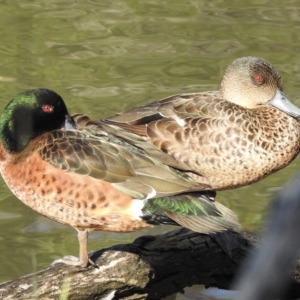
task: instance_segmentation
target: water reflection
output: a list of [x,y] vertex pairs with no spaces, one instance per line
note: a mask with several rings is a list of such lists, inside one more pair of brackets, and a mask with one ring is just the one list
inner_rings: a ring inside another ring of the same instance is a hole
[[[299,92],[300,88],[299,45],[298,46],[300,4],[295,1],[256,1],[249,3],[245,1],[206,1],[190,0],[186,1],[130,0],[119,0],[107,2],[91,1],[36,1],[1,1],[0,88],[1,96],[0,111],[14,95],[25,89],[43,86],[53,89],[64,97],[71,113],[84,112],[96,118],[107,116],[130,107],[178,93],[216,89],[226,66],[237,57],[248,55],[260,56],[270,61],[282,74],[286,95],[300,106]],[[64,255],[77,253],[76,233],[71,229],[45,219],[29,209],[14,197],[1,180],[0,187],[0,281],[15,277],[45,267],[53,260]],[[298,158],[292,165],[263,181],[248,187],[219,193],[218,200],[237,212],[244,227],[253,230],[261,224],[271,194],[283,185],[297,171],[299,163]],[[150,230],[126,235],[101,233],[91,240],[90,250],[130,240],[145,233],[153,234],[167,230],[162,227]]]

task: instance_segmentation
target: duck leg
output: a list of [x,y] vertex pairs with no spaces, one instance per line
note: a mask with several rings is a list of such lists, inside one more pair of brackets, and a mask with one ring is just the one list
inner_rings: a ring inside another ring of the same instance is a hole
[[[87,267],[89,263],[90,259],[89,258],[87,249],[88,239],[88,231],[87,229],[83,230],[78,230],[77,228],[78,233],[79,251],[79,262],[81,267]],[[93,262],[92,264],[94,264]]]
[[89,258],[87,249],[88,239],[88,233],[89,233],[87,229],[83,230],[76,229],[78,233],[77,236],[78,236],[79,248],[79,258],[75,256],[70,256],[72,255],[65,256],[61,259],[57,259],[50,264],[53,265],[59,263],[63,263],[68,265],[86,267],[90,264],[96,267],[98,266]]

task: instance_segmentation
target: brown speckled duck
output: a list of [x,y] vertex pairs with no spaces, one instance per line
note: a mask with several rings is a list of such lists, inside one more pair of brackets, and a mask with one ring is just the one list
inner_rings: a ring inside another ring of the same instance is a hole
[[[90,261],[87,250],[88,232],[96,230],[119,232],[128,232],[141,229],[154,224],[167,224],[180,225],[198,232],[213,232],[239,226],[235,214],[220,204],[211,201],[209,192],[205,193],[211,187],[196,182],[184,173],[179,171],[152,157],[140,147],[135,146],[105,130],[98,123],[94,132],[91,126],[78,130],[70,115],[62,98],[53,91],[45,89],[37,89],[24,92],[16,96],[6,107],[0,118],[0,169],[2,176],[10,189],[19,199],[34,210],[51,219],[73,227],[78,231],[79,249],[79,258],[67,257],[57,261],[73,265],[87,266]],[[82,126],[84,117],[80,117],[76,119]],[[156,150],[158,156],[160,151]]]
[[212,91],[177,95],[155,102],[131,109],[104,120],[108,124],[117,132],[122,129],[119,134],[126,136],[131,143],[137,144],[142,141],[146,141],[178,162],[180,166],[173,164],[173,166],[184,171],[200,183],[208,185],[214,190],[224,190],[242,186],[253,183],[286,166],[296,157],[299,151],[300,133],[300,127],[297,119],[300,115],[300,109],[288,101],[282,90],[281,77],[272,65],[263,59],[252,57],[245,57],[236,60],[229,66],[224,75],[219,91]]

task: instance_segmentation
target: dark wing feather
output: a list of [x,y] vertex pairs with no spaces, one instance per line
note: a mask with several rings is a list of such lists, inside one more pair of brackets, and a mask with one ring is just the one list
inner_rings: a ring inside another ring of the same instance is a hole
[[208,189],[208,186],[201,186],[185,174],[174,169],[152,158],[143,150],[134,146],[115,136],[99,130],[94,135],[92,130],[88,131],[62,131],[58,130],[47,133],[41,136],[40,146],[38,150],[42,158],[50,164],[65,171],[86,175],[112,183],[117,188],[135,198],[157,197],[176,194],[189,191]]
[[220,93],[216,91],[202,93],[186,94],[175,95],[159,101],[154,102],[127,110],[105,120],[111,124],[114,123],[123,128],[137,134],[145,135],[142,129],[142,125],[146,125],[164,118],[176,119],[197,118],[207,118],[218,117],[220,112],[216,108],[217,103],[220,101]]
[[204,233],[215,232],[228,229],[228,228],[237,229],[240,227],[237,217],[233,212],[221,204],[220,203],[211,201],[205,193],[190,193],[187,194],[148,200],[143,210],[145,220],[155,221],[159,222],[160,219],[164,221],[169,218],[179,225],[199,233]]
[[119,155],[119,149],[112,144],[93,136],[82,133],[78,131],[56,131],[48,133],[47,142],[39,150],[41,157],[52,165],[69,172],[73,172],[84,175],[88,175],[92,177],[110,182],[122,182],[135,175],[135,172],[130,164],[123,156]]
[[144,150],[148,155],[150,157],[164,163],[166,165],[185,171],[189,171],[192,169],[183,162],[163,152],[156,147],[152,144],[146,142],[146,138],[130,131],[130,128],[128,132],[122,125],[122,128],[118,127],[118,124],[116,125],[108,123],[105,121],[92,121],[87,115],[77,114],[72,116],[77,126],[81,129],[85,129],[89,128],[97,132],[103,130],[108,133],[116,137],[119,137],[122,141],[126,141],[126,142],[139,148]]

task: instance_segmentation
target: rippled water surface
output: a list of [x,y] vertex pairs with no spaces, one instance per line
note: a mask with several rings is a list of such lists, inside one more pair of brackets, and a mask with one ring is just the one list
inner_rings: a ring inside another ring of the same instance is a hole
[[[52,0],[42,1],[0,1],[0,94],[0,111],[15,94],[24,90],[43,86],[53,89],[64,97],[71,113],[84,112],[95,118],[105,117],[130,107],[178,93],[217,89],[223,72],[229,63],[238,57],[250,55],[263,57],[273,63],[282,74],[286,95],[300,107],[300,53],[299,49],[300,5],[298,1],[245,1],[217,1],[179,0],[167,1],[159,0],[71,1]],[[77,254],[78,248],[75,231],[45,218],[34,212],[16,199],[1,180],[0,199],[0,282],[46,267],[53,260],[67,254]],[[296,159],[289,167],[252,186],[219,193],[218,200],[237,212],[244,228],[254,230],[260,225],[273,192],[279,189],[298,169],[300,159]],[[163,226],[132,234],[94,233],[88,247],[95,249],[129,241],[140,235],[164,232]],[[198,295],[199,290],[195,287],[187,296],[193,299],[205,299]]]

